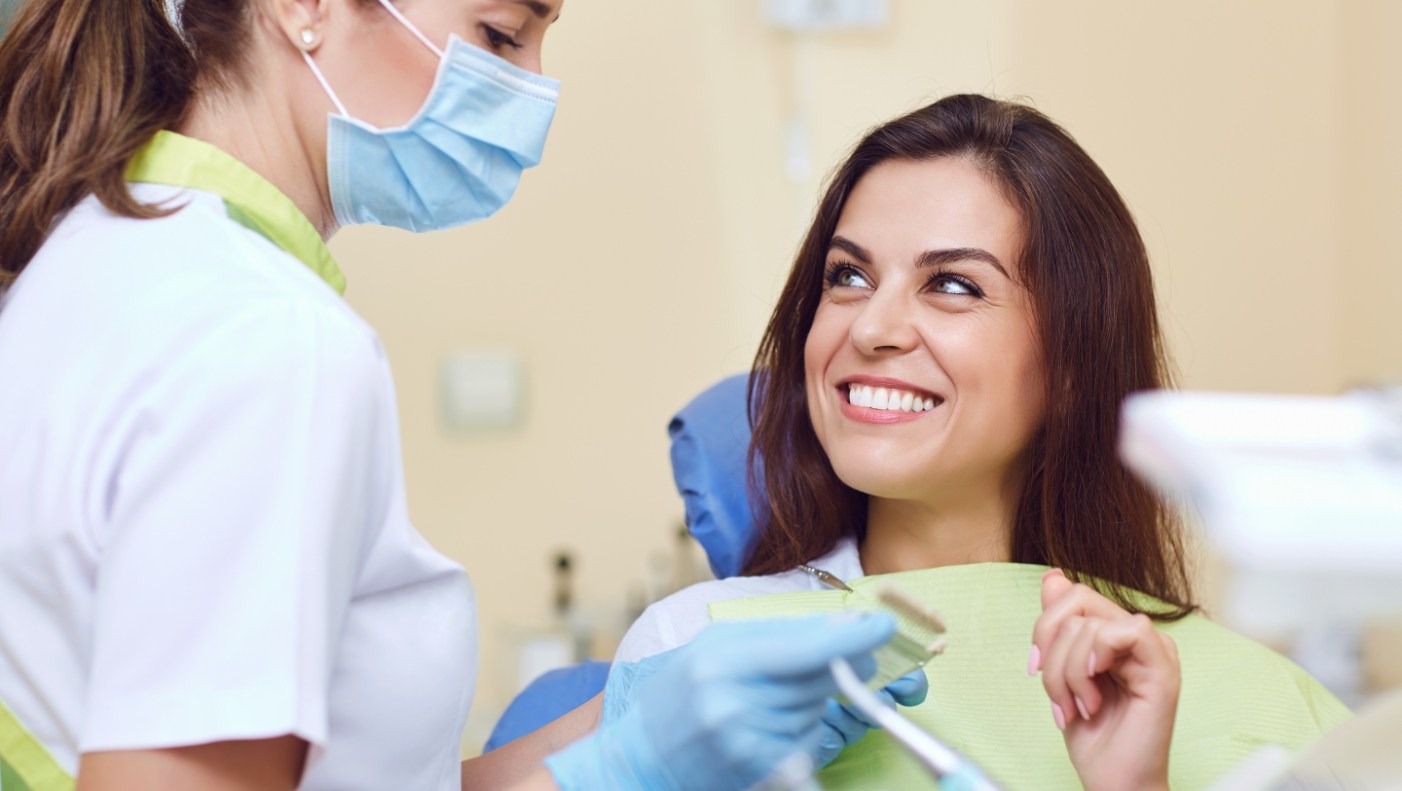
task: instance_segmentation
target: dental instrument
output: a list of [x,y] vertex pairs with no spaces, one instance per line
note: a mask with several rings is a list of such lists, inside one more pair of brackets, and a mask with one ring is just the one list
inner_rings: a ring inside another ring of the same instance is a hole
[[[875,606],[868,604],[861,608],[889,612],[897,621],[897,633],[892,641],[875,652],[878,668],[876,675],[868,683],[870,689],[878,689],[924,666],[932,658],[944,650],[946,642],[942,636],[946,631],[946,626],[937,612],[894,585],[887,584],[878,589]],[[849,593],[857,593],[841,579],[827,571],[804,564],[797,567],[830,587]],[[848,601],[849,605],[866,603]]]
[[813,576],[820,581],[829,586],[849,593],[854,592],[847,584],[837,577],[829,572],[804,564],[799,564],[798,569]]
[[943,651],[947,644],[943,636],[946,628],[938,613],[895,586],[887,585],[878,591],[878,599],[884,609],[896,617],[897,633],[889,643],[875,652],[879,670],[870,683],[872,689],[879,689],[897,679],[925,666],[928,661]]
[[830,661],[830,670],[840,690],[856,708],[880,726],[898,743],[906,749],[938,780],[943,791],[1000,791],[998,786],[991,781],[973,761],[953,750],[893,710],[884,706],[859,678],[850,665],[842,657]]

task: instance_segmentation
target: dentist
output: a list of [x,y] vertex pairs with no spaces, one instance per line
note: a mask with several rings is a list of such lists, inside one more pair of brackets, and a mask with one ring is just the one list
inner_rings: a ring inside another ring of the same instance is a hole
[[476,645],[473,597],[463,570],[429,546],[408,521],[391,374],[376,334],[339,296],[346,282],[323,242],[342,224],[369,223],[427,232],[488,218],[512,196],[522,170],[539,162],[559,85],[538,75],[541,43],[560,0],[188,0],[168,14],[163,0],[26,0],[0,47],[0,785],[7,791],[150,789],[748,788],[797,751],[825,761],[867,727],[833,702],[827,662],[839,656],[865,663],[894,628],[888,619],[779,622],[719,626],[659,663],[634,691],[628,715],[592,736],[598,702],[492,755],[460,764],[459,741],[474,686]]

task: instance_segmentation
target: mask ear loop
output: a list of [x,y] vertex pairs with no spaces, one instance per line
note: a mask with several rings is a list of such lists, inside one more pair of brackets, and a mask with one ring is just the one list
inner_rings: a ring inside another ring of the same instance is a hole
[[335,106],[339,114],[344,117],[350,117],[345,106],[340,100],[325,78],[321,71],[307,51],[302,50],[301,54],[317,80]]
[[388,0],[379,0],[380,4],[399,22],[405,27],[422,43],[442,61],[445,56],[444,52],[427,37],[414,25]]

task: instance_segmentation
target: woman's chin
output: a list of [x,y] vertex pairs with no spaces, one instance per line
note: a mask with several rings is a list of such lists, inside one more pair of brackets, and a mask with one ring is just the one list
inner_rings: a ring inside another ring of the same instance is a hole
[[929,499],[932,493],[937,487],[933,485],[931,476],[905,467],[894,469],[881,469],[879,465],[862,464],[854,465],[833,465],[839,479],[849,487],[865,495],[884,499],[921,501]]

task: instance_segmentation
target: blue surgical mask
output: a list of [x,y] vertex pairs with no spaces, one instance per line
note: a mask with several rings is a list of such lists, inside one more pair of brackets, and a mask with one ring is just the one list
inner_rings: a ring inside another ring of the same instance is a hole
[[558,97],[559,82],[533,74],[452,35],[446,54],[431,42],[387,0],[379,2],[441,60],[435,81],[420,111],[402,128],[381,129],[351,117],[310,56],[302,54],[340,114],[328,117],[328,177],[333,209],[339,224],[378,224],[419,232],[444,229],[483,219],[500,210],[515,193],[522,171],[539,163]]

